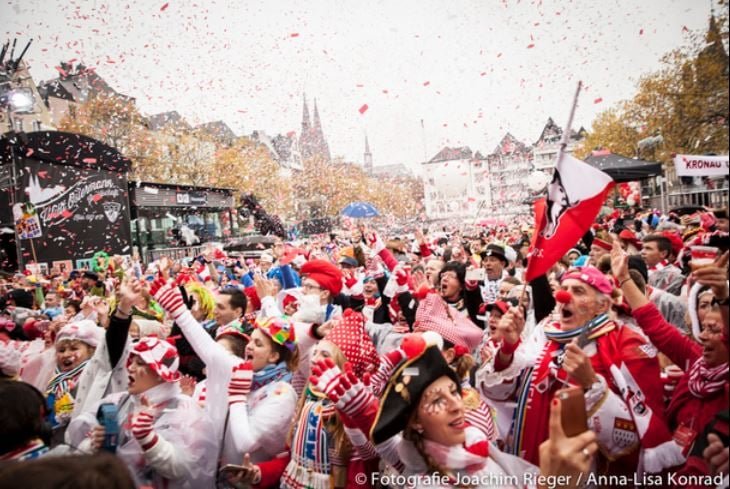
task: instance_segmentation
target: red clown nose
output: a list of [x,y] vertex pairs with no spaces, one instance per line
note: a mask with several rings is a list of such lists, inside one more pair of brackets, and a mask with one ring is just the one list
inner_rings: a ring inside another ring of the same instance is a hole
[[564,304],[566,304],[570,302],[572,298],[572,296],[569,291],[564,290],[560,290],[555,293],[555,298],[557,302]]

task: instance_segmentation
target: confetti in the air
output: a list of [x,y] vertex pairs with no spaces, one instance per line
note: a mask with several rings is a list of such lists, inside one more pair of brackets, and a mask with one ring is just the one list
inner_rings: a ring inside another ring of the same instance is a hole
[[360,108],[359,110],[360,114],[364,114],[368,109],[368,104],[363,104]]
[[603,100],[603,99],[599,97],[599,98],[594,99],[594,104],[598,104],[602,102]]
[[164,11],[168,8],[169,4],[170,3],[166,3],[161,6],[160,11]]

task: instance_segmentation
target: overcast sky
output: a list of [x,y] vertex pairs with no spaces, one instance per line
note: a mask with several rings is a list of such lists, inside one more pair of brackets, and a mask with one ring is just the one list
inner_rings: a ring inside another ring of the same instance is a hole
[[589,126],[597,113],[634,94],[638,75],[657,69],[661,55],[688,42],[690,30],[706,30],[711,0],[498,1],[494,0],[341,1],[73,0],[2,0],[0,11],[5,37],[17,37],[22,45],[31,37],[35,40],[26,58],[36,82],[56,77],[59,61],[77,59],[92,67],[118,91],[133,96],[145,115],[176,109],[193,124],[222,119],[239,135],[258,129],[273,134],[300,130],[303,91],[310,101],[316,96],[324,130],[333,154],[361,163],[366,132],[376,165],[403,163],[412,167],[447,146],[468,146],[483,153],[491,152],[507,130],[527,144],[534,143],[549,115],[563,126],[578,79],[587,86],[581,98],[574,127]]

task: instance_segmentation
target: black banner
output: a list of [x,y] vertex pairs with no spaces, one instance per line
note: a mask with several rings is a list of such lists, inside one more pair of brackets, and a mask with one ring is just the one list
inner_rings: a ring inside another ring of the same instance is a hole
[[[42,236],[33,240],[38,262],[43,263],[65,260],[74,260],[74,266],[78,266],[77,260],[89,259],[97,252],[102,251],[110,254],[131,255],[131,237],[129,217],[129,201],[126,174],[109,171],[82,168],[66,165],[57,165],[30,159],[23,159],[18,167],[19,201],[32,203],[36,208],[41,226]],[[24,263],[33,260],[30,240],[22,240]]]

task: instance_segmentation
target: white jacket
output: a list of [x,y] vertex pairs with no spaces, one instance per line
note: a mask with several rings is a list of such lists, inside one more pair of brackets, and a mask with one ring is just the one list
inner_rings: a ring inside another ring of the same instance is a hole
[[159,438],[158,442],[145,452],[134,437],[129,425],[132,415],[142,408],[138,397],[122,392],[109,395],[72,420],[67,430],[67,440],[81,451],[92,452],[87,433],[97,424],[96,413],[99,405],[109,402],[117,405],[120,433],[117,454],[127,465],[138,486],[149,485],[157,489],[200,489],[213,487],[218,454],[217,445],[211,425],[204,413],[190,397],[182,394],[178,383],[163,383],[144,392],[151,405],[157,406],[153,428]]

